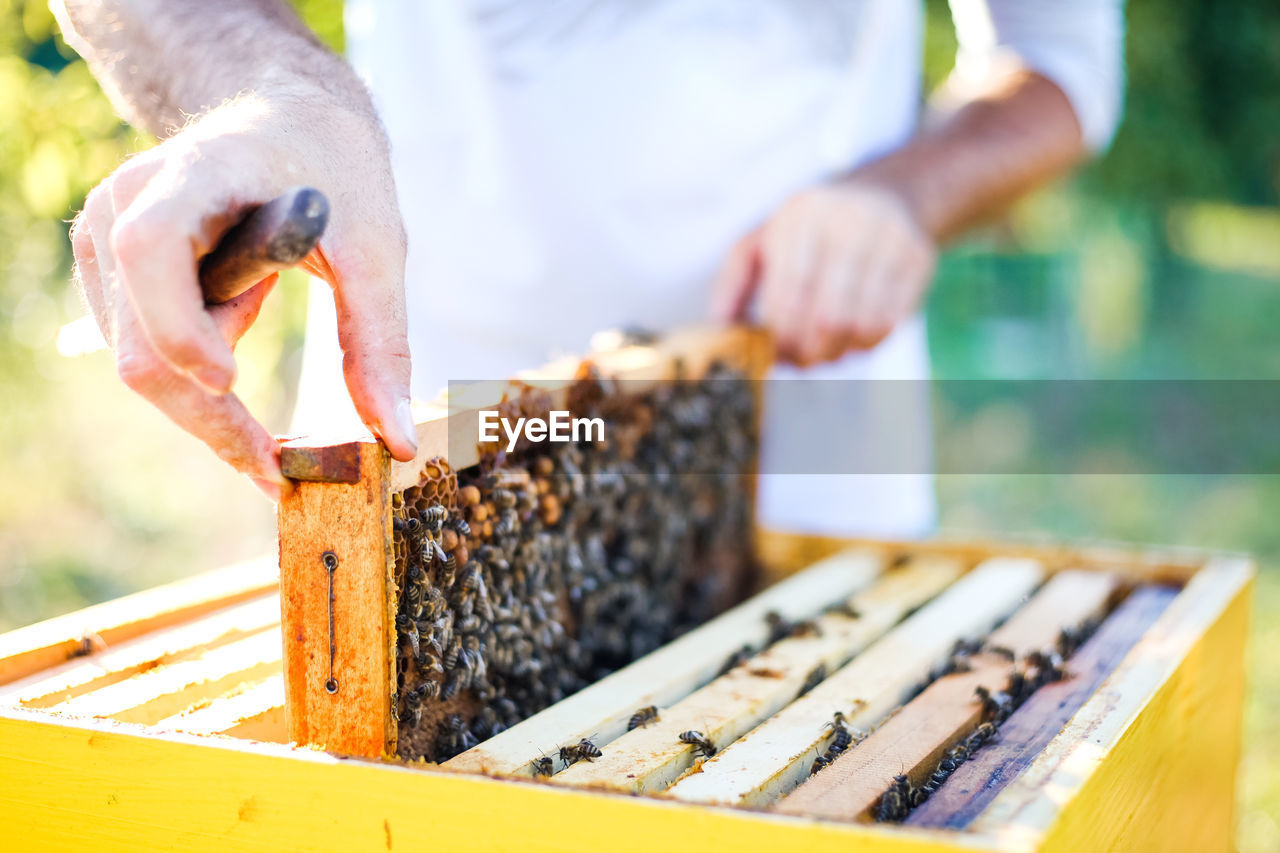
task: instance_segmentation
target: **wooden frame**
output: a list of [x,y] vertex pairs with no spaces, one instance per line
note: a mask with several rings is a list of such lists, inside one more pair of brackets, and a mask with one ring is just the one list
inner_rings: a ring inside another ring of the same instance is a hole
[[[391,849],[428,844],[441,849],[593,850],[650,851],[659,847],[900,851],[1144,849],[1230,849],[1244,679],[1243,657],[1254,568],[1247,558],[1183,552],[1183,588],[1112,673],[1016,781],[1000,792],[964,832],[834,823],[738,810],[334,757],[314,750],[166,731],[161,726],[69,717],[50,709],[0,708],[0,821],[9,837],[32,849],[194,849]],[[86,616],[76,615],[0,638],[0,671],[31,676],[77,652]],[[118,607],[98,611],[93,623],[100,637],[140,636],[139,623],[162,624],[183,608],[207,615],[236,603],[216,593],[235,573],[198,580],[209,599],[153,596],[148,617]],[[1038,558],[1049,568],[1107,568],[1134,580],[1171,571],[1136,552],[1107,551],[1106,564],[1061,559],[1062,549],[1011,549]],[[916,550],[971,561],[1003,551],[998,545],[863,543],[888,555]]]
[[394,594],[391,495],[418,483],[424,466],[433,459],[446,459],[455,471],[479,462],[478,443],[457,436],[478,436],[479,411],[496,408],[507,395],[531,387],[548,392],[553,406],[562,406],[569,386],[587,363],[603,378],[645,384],[675,377],[698,378],[716,360],[742,369],[751,378],[761,378],[772,359],[771,343],[763,332],[742,328],[690,329],[664,337],[652,345],[632,346],[557,362],[504,383],[494,383],[415,410],[419,448],[413,462],[391,462],[384,448],[370,436],[354,441],[293,440],[282,447],[282,468],[298,482],[279,503],[280,576],[289,739],[353,756],[374,757],[396,754],[396,726],[390,700],[395,676]]

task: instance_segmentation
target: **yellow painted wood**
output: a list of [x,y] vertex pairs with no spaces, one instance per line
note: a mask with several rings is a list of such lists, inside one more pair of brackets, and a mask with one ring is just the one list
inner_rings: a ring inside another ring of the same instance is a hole
[[866,590],[852,596],[848,601],[861,615],[856,620],[834,612],[815,619],[819,634],[784,639],[671,706],[662,709],[659,721],[629,732],[608,745],[599,759],[572,765],[552,778],[556,783],[611,787],[640,792],[663,790],[695,761],[693,747],[678,740],[681,731],[698,730],[721,748],[794,700],[809,674],[817,665],[832,673],[895,625],[905,614],[933,598],[964,571],[959,561],[926,556],[893,571]]
[[100,652],[78,658],[0,687],[0,705],[20,704],[29,707],[49,707],[157,667],[190,658],[216,645],[237,640],[269,628],[278,627],[280,619],[279,595],[273,592],[255,599],[218,610],[189,622],[118,643]]
[[278,587],[278,572],[275,558],[271,555],[133,594],[22,628],[0,635],[0,684],[5,684],[65,662],[86,653],[100,650],[149,632],[185,622],[199,615],[270,592]]
[[562,788],[554,786],[340,759],[316,751],[265,744],[240,744],[225,738],[151,734],[145,728],[101,721],[49,722],[38,712],[4,709],[0,711],[0,824],[12,850],[136,851],[155,850],[213,851],[378,850],[484,851],[653,853],[657,851],[808,851],[818,853],[948,853],[993,849],[990,839],[909,829],[839,825]]
[[52,710],[80,716],[107,717],[126,722],[153,723],[230,692],[244,684],[256,682],[281,672],[282,650],[279,631],[267,630],[241,640],[209,650],[193,658],[155,669],[53,706]]
[[1245,680],[1244,657],[1255,569],[1248,558],[1222,558],[1199,572],[1110,677],[1026,771],[1000,794],[970,827],[975,831],[997,835],[1006,846],[1027,848],[1048,834],[1043,850],[1054,851],[1116,849],[1139,851],[1226,851],[1232,849],[1235,774],[1238,764]]
[[773,609],[790,620],[802,620],[870,585],[884,568],[880,556],[863,551],[853,550],[825,559],[804,572],[774,586],[641,659],[446,762],[450,769],[505,775],[531,775],[531,762],[541,755],[553,753],[558,746],[587,737],[605,745],[621,735],[634,710],[650,705],[668,706],[716,677],[727,658],[744,644],[761,645],[769,636],[764,614]]

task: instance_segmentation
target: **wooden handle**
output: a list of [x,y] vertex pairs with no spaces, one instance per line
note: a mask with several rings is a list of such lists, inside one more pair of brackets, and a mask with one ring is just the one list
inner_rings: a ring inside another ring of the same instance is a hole
[[327,224],[329,205],[324,195],[313,188],[297,187],[256,208],[229,230],[215,248],[200,264],[199,279],[207,304],[223,303],[246,291],[270,275],[295,265],[315,248]]

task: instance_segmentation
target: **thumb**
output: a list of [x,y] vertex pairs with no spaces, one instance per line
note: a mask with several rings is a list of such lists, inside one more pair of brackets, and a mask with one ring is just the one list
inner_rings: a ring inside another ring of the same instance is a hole
[[402,255],[400,263],[377,265],[333,277],[339,341],[344,356],[343,367],[346,384],[356,410],[369,429],[383,441],[394,458],[403,461],[412,460],[417,451],[417,437],[410,404],[410,381],[411,363],[407,332]]
[[745,319],[748,308],[758,286],[760,275],[760,250],[762,229],[757,229],[744,237],[732,248],[713,285],[711,305],[711,313],[714,320],[725,323],[740,321]]

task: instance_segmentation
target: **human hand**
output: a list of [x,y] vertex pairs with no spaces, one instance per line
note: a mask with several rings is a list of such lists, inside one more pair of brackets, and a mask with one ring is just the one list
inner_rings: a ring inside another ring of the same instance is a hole
[[746,236],[733,248],[717,280],[713,295],[712,314],[725,323],[744,319],[752,299],[759,296],[761,321],[774,332],[779,358],[803,366],[836,359],[850,351],[874,347],[917,308],[933,276],[937,252],[934,240],[918,220],[905,196],[888,183],[855,177],[798,193],[761,227]]
[[244,96],[219,107],[149,151],[134,156],[90,192],[72,228],[73,251],[84,296],[114,353],[120,379],[275,498],[286,481],[280,470],[278,444],[231,390],[235,379],[234,346],[253,323],[276,280],[274,276],[225,304],[206,307],[198,282],[197,263],[250,206],[266,202],[288,187],[304,183],[321,190],[333,203],[327,233],[302,266],[334,287],[346,383],[358,413],[397,459],[412,459],[417,447],[409,401],[410,356],[407,343],[403,282],[406,244],[384,139],[373,115],[337,105],[321,92],[311,98]]

